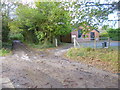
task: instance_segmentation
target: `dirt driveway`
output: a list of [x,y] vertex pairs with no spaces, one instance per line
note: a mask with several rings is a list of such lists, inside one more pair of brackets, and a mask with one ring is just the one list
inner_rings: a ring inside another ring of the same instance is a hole
[[2,76],[3,80],[2,84],[3,88],[118,88],[118,76],[114,74],[100,70],[97,69],[93,67],[80,63],[68,60],[60,56],[66,51],[67,51],[67,48],[59,48],[52,50],[48,50],[47,52],[41,51],[33,51],[23,44],[19,42],[17,42],[14,46],[13,55],[8,56],[4,57],[1,57],[2,63]]

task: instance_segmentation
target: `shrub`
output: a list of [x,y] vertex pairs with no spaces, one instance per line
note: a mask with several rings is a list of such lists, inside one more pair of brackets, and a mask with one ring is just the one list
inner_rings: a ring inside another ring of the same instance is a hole
[[12,48],[12,42],[2,42],[1,45],[2,43],[2,48],[8,49],[11,50]]
[[117,29],[113,29],[111,28],[107,30],[109,37],[113,39],[111,40],[115,40],[120,41],[119,34],[120,36],[120,28]]
[[20,33],[10,33],[9,39],[12,40],[19,40],[23,41],[24,39],[23,35]]
[[108,33],[106,32],[102,32],[104,33],[100,33],[100,37],[109,37]]

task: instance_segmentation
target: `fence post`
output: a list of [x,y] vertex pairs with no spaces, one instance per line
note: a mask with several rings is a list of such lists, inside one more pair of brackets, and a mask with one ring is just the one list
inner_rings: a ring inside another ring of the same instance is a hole
[[55,39],[55,46],[57,47],[58,46],[58,42],[56,38]]
[[108,49],[110,46],[110,38],[108,36]]
[[94,49],[96,49],[96,38],[94,38]]

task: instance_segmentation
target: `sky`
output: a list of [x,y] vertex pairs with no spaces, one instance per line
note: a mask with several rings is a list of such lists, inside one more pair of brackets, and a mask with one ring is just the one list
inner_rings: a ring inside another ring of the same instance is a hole
[[[106,3],[112,3],[114,1],[114,2],[118,2],[119,0],[85,0],[91,2],[95,2],[99,1],[101,4]],[[118,18],[118,12],[117,11],[112,14],[108,15],[109,20],[117,20]],[[108,23],[111,27],[117,28],[119,27],[118,22],[118,20],[115,25],[115,27],[112,25],[116,22],[115,21],[109,21]],[[38,0],[22,0],[22,3],[30,3]],[[59,1],[75,1],[73,0],[56,0]],[[53,1],[51,0],[41,0],[44,1]],[[81,1],[82,0],[80,0],[80,1]],[[120,13],[120,12],[119,11],[119,13]],[[120,21],[119,22],[120,24]]]
[[[119,19],[120,19],[120,14],[118,15],[118,13],[120,13],[120,12],[118,12],[116,11],[116,12],[114,12],[113,14],[108,15],[108,18],[109,20],[117,20],[119,15]],[[99,1],[102,4],[102,3],[112,3],[113,1],[118,2],[119,0],[85,0],[90,2],[96,2]],[[109,21],[107,22],[112,28],[117,28],[120,27],[120,25],[117,25],[120,24],[120,21],[118,22],[118,21],[115,22],[115,21]],[[24,4],[33,3],[34,1],[38,1],[38,0],[18,0],[18,1],[21,1],[22,3],[24,3]],[[56,0],[56,1],[74,1],[74,0]],[[52,0],[42,0],[42,1],[52,1]],[[1,1],[9,1],[9,0],[1,0]],[[113,26],[114,25],[114,23],[117,23],[115,24],[115,27]],[[83,1],[83,0],[80,0],[80,1]],[[40,0],[41,1],[41,0]]]

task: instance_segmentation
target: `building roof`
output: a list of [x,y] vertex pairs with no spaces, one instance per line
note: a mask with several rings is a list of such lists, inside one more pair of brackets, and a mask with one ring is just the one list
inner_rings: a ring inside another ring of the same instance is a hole
[[93,29],[95,30],[99,33],[100,33],[97,29]]

